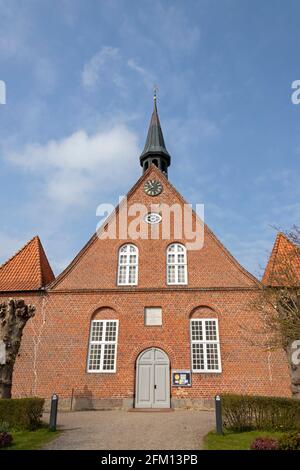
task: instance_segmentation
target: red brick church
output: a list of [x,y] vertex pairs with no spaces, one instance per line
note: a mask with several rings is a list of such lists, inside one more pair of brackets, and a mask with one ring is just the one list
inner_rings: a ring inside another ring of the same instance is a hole
[[[168,168],[172,160],[165,145],[155,102],[145,147],[140,158],[143,174],[127,194],[127,205],[143,204],[149,212],[139,221],[143,228],[154,230],[157,236],[137,239],[104,236],[109,227],[107,221],[87,243],[64,271],[55,279],[39,238],[35,237],[0,268],[0,299],[20,297],[36,306],[36,315],[26,325],[14,374],[13,393],[15,397],[37,395],[48,399],[54,393],[59,394],[61,407],[66,409],[101,408],[131,408],[208,407],[216,394],[227,392],[262,395],[290,396],[288,367],[283,351],[268,352],[251,341],[244,332],[260,329],[260,315],[250,306],[259,289],[259,281],[239,264],[206,225],[202,225],[205,240],[201,249],[188,250],[188,241],[185,235],[178,237],[178,228],[174,222],[168,239],[162,236],[161,227],[164,221],[160,209],[163,205],[184,207],[185,201],[168,180]],[[119,229],[118,207],[109,220]],[[192,213],[192,223],[197,227],[197,215]],[[128,215],[128,224],[133,217]]]

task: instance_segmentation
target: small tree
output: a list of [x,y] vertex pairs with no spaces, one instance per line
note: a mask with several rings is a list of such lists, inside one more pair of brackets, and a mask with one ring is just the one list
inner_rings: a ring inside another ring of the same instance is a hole
[[291,390],[294,397],[300,399],[300,229],[294,225],[292,230],[284,234],[287,240],[289,249],[279,252],[274,260],[271,257],[271,264],[270,271],[264,275],[263,281],[264,285],[261,289],[260,295],[254,302],[254,306],[260,312],[264,327],[262,332],[265,338],[269,338],[265,341],[265,345],[269,350],[281,347],[285,351],[288,362],[291,380]]
[[0,304],[0,398],[11,398],[12,380],[15,361],[20,347],[23,330],[29,318],[33,317],[35,313],[35,307],[31,305],[27,305],[24,300],[20,299],[10,300]]

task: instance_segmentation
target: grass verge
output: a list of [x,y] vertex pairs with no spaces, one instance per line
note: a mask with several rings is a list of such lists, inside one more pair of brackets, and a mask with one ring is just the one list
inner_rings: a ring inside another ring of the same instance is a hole
[[260,437],[270,437],[275,439],[279,439],[283,434],[282,432],[262,431],[256,431],[236,433],[225,431],[224,435],[219,435],[214,432],[210,432],[205,436],[204,441],[204,449],[209,450],[249,450],[252,442],[255,438]]
[[49,431],[47,428],[43,427],[33,431],[20,431],[12,432],[13,438],[13,444],[9,447],[4,448],[0,450],[33,450],[40,449],[44,445],[49,442],[56,438],[60,433],[60,431]]

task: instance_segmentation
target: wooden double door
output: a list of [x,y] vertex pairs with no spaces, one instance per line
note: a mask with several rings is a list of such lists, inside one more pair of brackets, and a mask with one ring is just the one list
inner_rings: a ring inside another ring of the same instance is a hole
[[170,408],[170,364],[169,359],[166,353],[160,349],[156,348],[151,348],[142,352],[137,359],[136,370],[136,391],[135,408]]

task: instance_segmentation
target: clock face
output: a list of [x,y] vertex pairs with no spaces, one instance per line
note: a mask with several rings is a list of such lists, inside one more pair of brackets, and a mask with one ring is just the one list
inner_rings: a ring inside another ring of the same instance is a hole
[[156,196],[160,194],[162,192],[163,188],[162,184],[159,181],[155,180],[150,180],[145,183],[144,188],[145,193],[150,196]]

